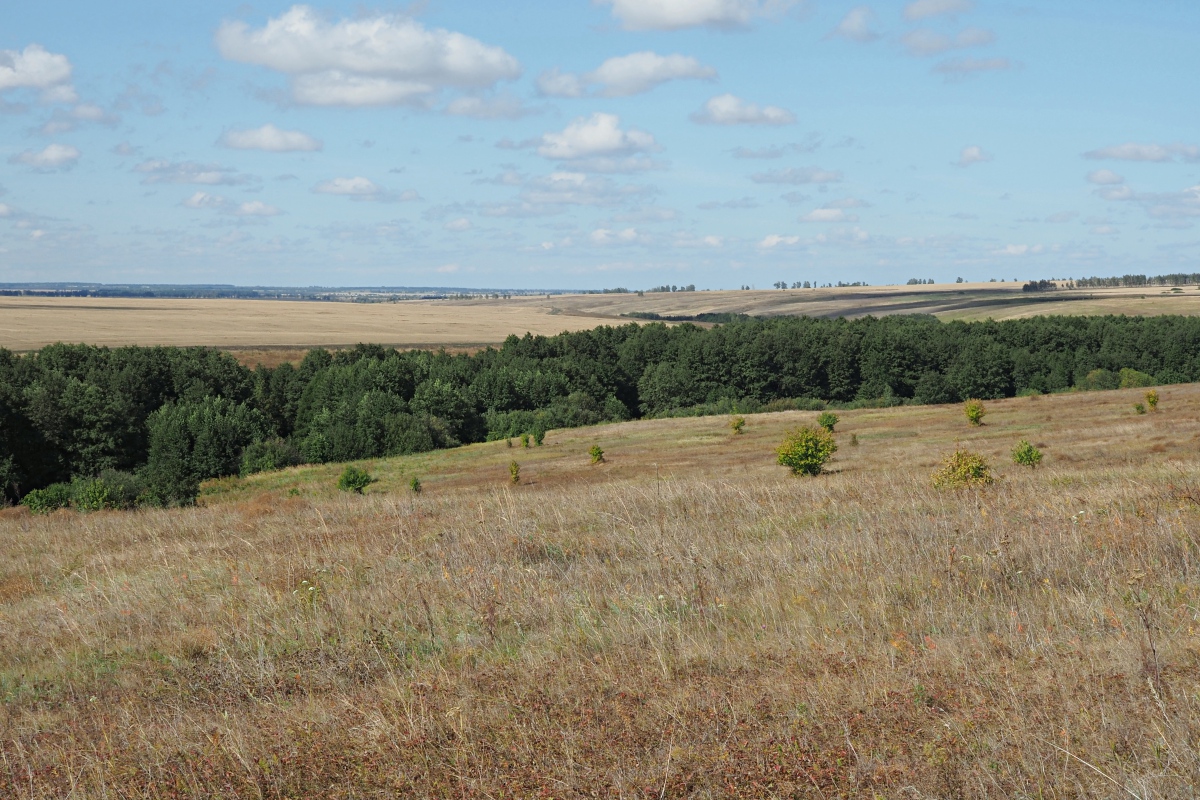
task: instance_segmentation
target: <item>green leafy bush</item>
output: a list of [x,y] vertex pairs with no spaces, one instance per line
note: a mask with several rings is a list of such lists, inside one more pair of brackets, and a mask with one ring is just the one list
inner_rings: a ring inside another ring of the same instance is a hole
[[515,460],[510,463],[509,467],[510,479],[513,484],[518,484],[520,481],[520,466]]
[[522,448],[530,448],[530,438],[528,433],[522,433],[520,436],[520,440]]
[[422,485],[418,477],[414,476],[410,481],[409,486],[411,491],[415,494],[420,494],[422,491]]
[[279,470],[304,463],[304,458],[296,447],[281,438],[276,438],[255,442],[246,447],[242,455],[240,473],[242,477],[259,472]]
[[358,494],[362,494],[365,488],[377,481],[367,471],[356,467],[352,465],[348,465],[344,470],[338,480],[337,487],[339,490],[352,492]]
[[599,464],[604,462],[604,452],[599,445],[594,445],[590,448],[589,453],[592,465]]
[[71,485],[66,483],[54,483],[42,489],[36,489],[29,492],[21,499],[21,504],[28,508],[32,513],[38,514],[49,513],[58,509],[67,507],[71,500]]
[[988,485],[994,481],[987,461],[980,455],[963,450],[957,450],[945,460],[942,467],[933,473],[932,480],[933,486],[940,489],[949,488],[970,488]]
[[739,435],[742,433],[745,423],[745,419],[740,416],[734,416],[729,423],[729,427],[735,435]]
[[1135,414],[1142,415],[1146,413],[1146,406],[1142,403],[1135,403],[1134,406]]
[[1157,391],[1152,389],[1145,394],[1146,405],[1151,412],[1157,411],[1159,400],[1159,395]]
[[787,467],[795,474],[817,475],[821,473],[825,465],[838,449],[832,433],[821,427],[812,427],[804,426],[789,432],[777,449],[777,463]]
[[1153,386],[1156,382],[1152,375],[1129,368],[1124,368],[1119,371],[1119,383],[1118,388],[1143,388]]
[[539,447],[543,445],[546,433],[546,428],[540,424],[533,429],[533,436],[534,444]]
[[834,432],[835,425],[840,421],[838,416],[831,411],[825,411],[818,416],[817,423],[820,427],[831,433]]
[[1018,465],[1035,468],[1039,465],[1043,458],[1042,452],[1036,447],[1028,441],[1023,439],[1014,448],[1012,452],[1013,462]]
[[975,426],[979,426],[983,424],[982,420],[986,414],[986,410],[982,401],[977,399],[968,399],[964,405],[964,412],[970,424]]

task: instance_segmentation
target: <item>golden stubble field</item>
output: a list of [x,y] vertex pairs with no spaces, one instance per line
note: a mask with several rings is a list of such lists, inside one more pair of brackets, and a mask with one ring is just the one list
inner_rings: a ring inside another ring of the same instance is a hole
[[[210,483],[200,508],[32,517],[17,509],[0,512],[0,795],[7,797],[747,797],[1191,797],[1200,780],[1200,385],[1162,387],[1159,413],[1135,415],[1135,390],[989,402],[985,426],[972,429],[954,406],[840,412],[838,456],[825,476],[795,479],[774,464],[773,449],[786,429],[816,416],[799,412],[750,416],[740,437],[719,417],[638,422],[550,433],[541,449],[494,443],[363,464],[381,479],[362,497],[335,492],[336,464]],[[999,482],[977,491],[935,491],[929,474],[957,444],[988,456]],[[1047,453],[1037,471],[1011,465],[1007,452],[1024,436]],[[605,450],[605,464],[589,465],[592,444]],[[521,483],[508,481],[512,460],[520,463]],[[414,475],[425,485],[419,496],[405,488]]]
[[947,319],[1004,319],[1045,314],[1200,314],[1200,291],[1190,286],[1176,293],[1167,288],[1079,290],[1029,295],[1012,283],[965,284],[794,290],[735,291],[527,296],[499,299],[421,300],[379,304],[260,300],[0,297],[0,347],[26,352],[58,341],[112,346],[137,345],[213,346],[232,351],[242,362],[272,364],[301,358],[307,347],[341,347],[368,342],[403,348],[438,348],[469,350],[501,343],[510,333],[548,335],[634,321],[621,315],[640,312],[674,316],[727,312],[764,316],[805,315],[823,317],[924,313]]

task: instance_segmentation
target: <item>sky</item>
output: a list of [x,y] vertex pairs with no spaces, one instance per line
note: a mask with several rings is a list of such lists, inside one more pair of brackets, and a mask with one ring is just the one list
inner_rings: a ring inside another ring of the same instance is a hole
[[768,287],[778,281],[890,283],[1200,272],[1200,4],[1192,0],[1053,0],[1019,3],[985,0],[837,3],[827,0],[433,0],[411,3],[178,2],[43,0],[7,4],[0,20],[0,282],[215,283],[300,286],[450,286],[527,289],[590,289],[694,284],[701,289]]

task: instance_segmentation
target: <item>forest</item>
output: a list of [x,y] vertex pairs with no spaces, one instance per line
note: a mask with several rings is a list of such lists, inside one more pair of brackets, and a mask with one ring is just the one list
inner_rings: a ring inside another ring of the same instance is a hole
[[204,479],[313,462],[333,462],[404,454],[529,434],[539,441],[546,430],[646,417],[831,406],[925,404],[1085,389],[1200,381],[1200,319],[1184,317],[1043,317],[998,322],[946,323],[921,315],[853,320],[800,318],[742,319],[712,327],[634,323],[554,336],[510,336],[501,346],[467,354],[395,350],[364,344],[342,351],[311,350],[300,364],[250,370],[220,351],[201,348],[121,347],[57,344],[23,355],[0,349],[0,480],[6,500],[45,507],[191,503]]

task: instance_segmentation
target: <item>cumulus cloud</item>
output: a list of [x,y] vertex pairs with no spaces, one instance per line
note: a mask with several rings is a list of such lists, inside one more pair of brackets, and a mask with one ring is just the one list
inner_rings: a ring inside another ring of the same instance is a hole
[[1163,145],[1151,144],[1126,143],[1102,148],[1084,153],[1084,157],[1093,160],[1119,160],[1153,162],[1171,162],[1177,159],[1187,162],[1200,162],[1200,146],[1178,143]]
[[0,50],[0,92],[16,89],[30,89],[41,90],[43,102],[74,102],[76,98],[74,90],[69,84],[73,67],[65,55],[48,52],[40,44],[28,44],[22,51],[10,50]]
[[538,154],[546,158],[561,160],[571,160],[592,157],[622,156],[658,149],[653,135],[636,129],[621,130],[619,116],[597,112],[588,117],[577,118],[562,131],[543,135],[537,149]]
[[267,217],[279,215],[283,212],[278,208],[258,200],[241,203],[237,207],[233,213],[238,216],[249,217]]
[[26,150],[9,158],[9,163],[25,165],[39,171],[50,171],[68,169],[76,163],[81,156],[81,152],[73,146],[54,143],[47,146],[41,150]]
[[59,108],[55,108],[50,118],[40,129],[41,134],[48,136],[53,136],[72,131],[78,128],[80,123],[95,123],[110,126],[114,126],[120,122],[120,117],[106,111],[97,105],[86,103],[77,105],[69,111]]
[[209,209],[220,208],[226,205],[227,201],[224,197],[201,191],[198,191],[182,202],[183,207],[194,209]]
[[759,204],[756,200],[748,196],[738,199],[723,201],[708,201],[697,205],[697,208],[703,210],[737,210],[758,208]]
[[857,215],[847,214],[844,208],[828,207],[815,209],[803,215],[798,219],[802,222],[832,223],[839,222],[854,222],[858,221]]
[[837,37],[861,43],[867,43],[877,40],[880,35],[873,30],[874,12],[866,5],[853,8],[846,14],[838,25],[829,33],[827,37]]
[[1041,254],[1045,251],[1045,247],[1040,244],[1033,245],[1023,244],[1009,244],[1002,248],[993,251],[994,254],[1006,256],[1017,257]]
[[1106,169],[1089,172],[1086,179],[1091,183],[1099,185],[1117,185],[1125,183],[1124,177],[1116,173]]
[[758,243],[758,247],[764,249],[771,249],[782,246],[792,246],[797,245],[800,241],[800,236],[785,236],[777,234],[770,234],[765,237]]
[[663,56],[651,51],[644,51],[606,60],[594,70],[581,76],[561,72],[556,68],[542,74],[538,80],[538,91],[546,96],[579,97],[587,93],[592,85],[596,87],[596,93],[608,97],[629,96],[646,92],[667,81],[687,79],[711,80],[717,77],[717,71],[692,57],[676,54]]
[[973,6],[972,0],[914,0],[907,4],[904,10],[904,16],[906,20],[915,21],[931,17],[945,15],[952,15],[969,11]]
[[964,168],[976,164],[991,161],[993,157],[978,146],[968,146],[963,148],[958,159],[955,163],[956,166]]
[[741,99],[732,94],[728,93],[711,98],[702,109],[692,114],[690,118],[696,123],[728,125],[743,124],[768,125],[783,125],[795,122],[795,116],[789,111],[783,108],[774,106],[761,106]]
[[234,185],[247,183],[252,179],[232,169],[215,164],[203,164],[195,162],[172,162],[160,159],[150,159],[135,166],[133,171],[145,175],[142,184],[171,184]]
[[928,29],[921,28],[905,33],[901,40],[911,56],[927,56],[938,55],[954,49],[963,49],[991,44],[996,40],[993,31],[979,28],[967,28],[951,37]]
[[384,194],[384,189],[365,177],[358,176],[349,178],[339,177],[324,181],[314,186],[312,191],[316,193],[346,196],[363,199],[374,199]]
[[934,67],[934,72],[945,76],[949,79],[968,77],[977,73],[1011,70],[1017,65],[1008,58],[996,57],[987,59],[965,58],[953,59],[940,63]]
[[455,98],[445,108],[446,113],[455,116],[462,116],[477,119],[517,119],[538,112],[525,106],[520,99],[511,94],[503,93],[492,96],[482,96],[474,95]]
[[826,170],[815,167],[805,167],[769,171],[752,175],[750,180],[762,184],[782,184],[793,185],[816,184],[826,184],[840,182],[843,177],[841,171]]
[[302,132],[282,130],[272,124],[267,124],[259,128],[244,130],[231,130],[224,133],[219,140],[218,144],[232,149],[259,150],[270,152],[308,152],[320,150],[323,145],[320,141]]
[[427,29],[412,18],[386,14],[330,22],[306,5],[295,5],[279,16],[268,20],[263,28],[252,28],[243,21],[226,21],[219,26],[215,38],[218,51],[229,60],[259,65],[291,76],[292,97],[297,103],[326,106],[368,106],[427,103],[444,88],[484,89],[520,75],[519,62],[501,48],[485,44],[469,36],[442,29]]
[[706,26],[721,28],[732,28],[745,26],[757,17],[781,13],[796,4],[796,0],[596,0],[613,7],[613,13],[627,30],[676,30],[689,27]]
[[471,229],[473,226],[470,220],[464,217],[460,217],[444,224],[443,228],[448,231],[457,232],[463,232]]

